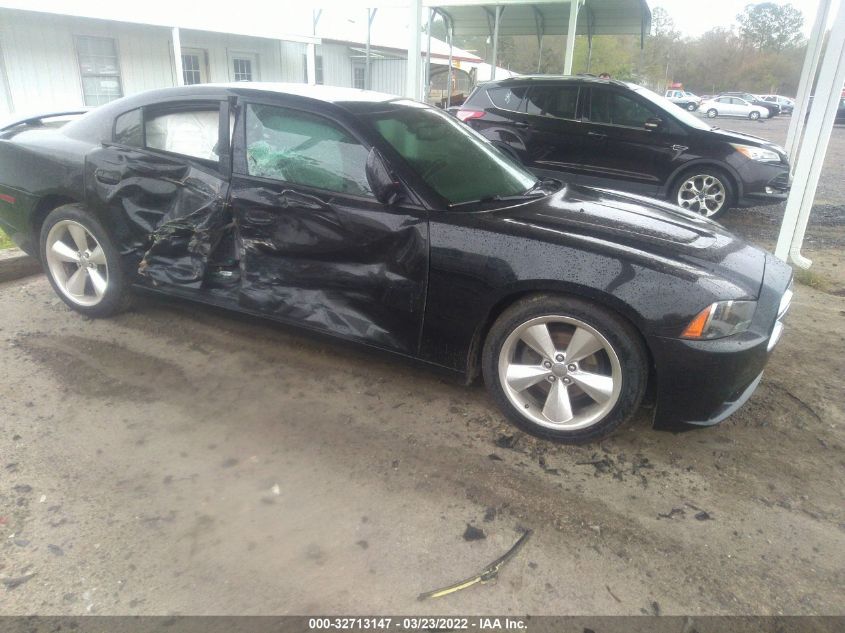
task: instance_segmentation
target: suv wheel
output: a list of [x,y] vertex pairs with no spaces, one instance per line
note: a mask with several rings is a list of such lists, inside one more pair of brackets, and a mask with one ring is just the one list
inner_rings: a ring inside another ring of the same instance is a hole
[[695,111],[697,106],[693,103],[691,103],[686,106],[686,109],[691,112]]
[[578,298],[549,295],[536,295],[512,305],[494,323],[485,342],[482,359],[484,379],[490,393],[504,413],[515,425],[536,436],[566,443],[582,443],[604,438],[636,412],[644,394],[648,373],[645,350],[636,330],[622,318],[600,306]]
[[733,199],[733,188],[730,179],[719,169],[708,166],[702,166],[684,172],[677,180],[670,195],[670,200],[685,209],[699,214],[709,218],[716,218],[728,210]]

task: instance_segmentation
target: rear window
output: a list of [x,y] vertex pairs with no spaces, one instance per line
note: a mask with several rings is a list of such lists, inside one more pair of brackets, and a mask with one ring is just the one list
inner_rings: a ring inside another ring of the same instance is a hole
[[578,86],[572,85],[568,86],[549,86],[535,87],[531,90],[526,104],[528,113],[552,116],[565,119],[576,119],[576,114],[579,90]]
[[519,111],[521,103],[525,95],[527,89],[517,87],[513,88],[501,87],[499,88],[492,88],[487,91],[488,97],[495,107],[506,110],[515,111]]

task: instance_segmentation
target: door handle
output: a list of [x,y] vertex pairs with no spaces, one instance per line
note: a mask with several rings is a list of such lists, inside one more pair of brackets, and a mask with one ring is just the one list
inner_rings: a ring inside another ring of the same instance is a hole
[[115,171],[105,170],[101,168],[97,168],[94,173],[95,179],[104,184],[108,184],[112,185],[120,183],[120,172]]
[[523,122],[520,121],[516,121],[512,123],[513,127],[522,129],[524,128],[528,128],[530,124]]
[[607,137],[607,135],[602,133],[594,132],[590,131],[592,132],[588,132],[587,136],[596,140],[605,140]]

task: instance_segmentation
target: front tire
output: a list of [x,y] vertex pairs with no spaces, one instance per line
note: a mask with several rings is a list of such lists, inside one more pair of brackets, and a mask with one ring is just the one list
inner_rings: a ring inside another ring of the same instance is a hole
[[712,108],[708,110],[706,114],[708,118],[715,118],[718,114],[717,110],[713,108]]
[[520,301],[504,311],[492,326],[484,344],[482,366],[486,386],[499,407],[511,422],[532,435],[563,443],[584,443],[604,438],[634,414],[642,401],[648,374],[647,355],[638,332],[624,319],[599,305],[574,297],[540,294]]
[[687,105],[686,108],[688,111],[693,112],[696,110],[696,104],[692,103],[691,103]]
[[754,120],[758,120],[760,117],[760,113],[755,111],[753,111],[749,113],[749,119]]
[[701,167],[689,169],[680,175],[675,182],[669,196],[670,201],[685,209],[712,219],[722,216],[731,206],[734,196],[734,188],[731,180],[723,171],[717,168],[706,165]]
[[78,204],[68,204],[55,209],[46,218],[40,232],[40,254],[49,281],[60,298],[70,307],[80,313],[93,318],[110,316],[127,308],[129,300],[129,285],[122,271],[120,255],[111,237],[99,221]]

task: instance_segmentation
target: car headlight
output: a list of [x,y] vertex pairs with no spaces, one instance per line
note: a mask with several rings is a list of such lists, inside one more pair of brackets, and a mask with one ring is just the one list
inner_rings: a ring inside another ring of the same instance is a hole
[[690,339],[714,339],[729,336],[747,330],[750,325],[757,305],[755,301],[736,301],[730,300],[713,303],[703,310],[687,325],[681,336]]
[[731,145],[735,150],[752,160],[764,162],[781,162],[781,157],[777,152],[770,150],[758,147],[740,144],[735,144],[731,143]]

